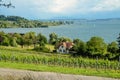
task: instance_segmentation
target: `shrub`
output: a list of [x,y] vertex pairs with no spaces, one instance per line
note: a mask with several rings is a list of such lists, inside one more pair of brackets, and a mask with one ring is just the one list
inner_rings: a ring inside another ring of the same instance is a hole
[[34,50],[39,51],[46,52],[50,52],[50,50],[44,46],[38,46],[40,47],[35,47]]

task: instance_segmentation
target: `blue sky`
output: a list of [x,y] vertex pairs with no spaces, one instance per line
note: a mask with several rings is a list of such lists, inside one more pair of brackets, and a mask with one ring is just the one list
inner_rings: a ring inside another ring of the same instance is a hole
[[2,0],[8,2],[10,2],[11,1],[14,6],[15,4],[15,8],[9,8],[1,7],[0,10],[0,14],[11,15],[20,16],[30,19],[44,19],[59,18],[63,17],[76,18],[80,18],[84,19],[83,18],[87,19],[110,18],[120,18],[120,0]]

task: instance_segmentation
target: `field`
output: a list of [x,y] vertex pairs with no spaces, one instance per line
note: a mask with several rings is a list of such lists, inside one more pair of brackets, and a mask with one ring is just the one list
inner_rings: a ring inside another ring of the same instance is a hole
[[36,71],[51,72],[63,73],[68,74],[78,74],[94,76],[112,77],[113,78],[120,78],[120,62],[116,61],[111,61],[99,59],[91,59],[79,57],[80,58],[74,58],[68,55],[57,54],[53,53],[46,53],[33,51],[29,49],[14,48],[10,47],[0,47],[0,67],[3,68],[11,68],[20,69]]

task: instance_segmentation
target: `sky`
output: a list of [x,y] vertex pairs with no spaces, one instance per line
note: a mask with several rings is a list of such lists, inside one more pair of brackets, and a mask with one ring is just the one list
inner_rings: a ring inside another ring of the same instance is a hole
[[96,19],[113,18],[120,18],[120,0],[2,0],[7,3],[10,2],[16,7],[14,8],[12,8],[0,7],[0,15],[4,14],[4,15],[8,16],[9,15],[19,16],[24,17],[30,19],[48,19],[61,18],[65,18],[88,19]]

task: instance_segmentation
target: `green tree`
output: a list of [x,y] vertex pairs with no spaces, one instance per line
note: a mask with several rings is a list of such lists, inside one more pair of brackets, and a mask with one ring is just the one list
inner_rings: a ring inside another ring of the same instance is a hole
[[22,36],[18,39],[17,40],[18,44],[22,46],[20,47],[23,48],[25,44],[25,40],[23,36]]
[[52,32],[49,36],[49,43],[53,45],[55,45],[56,42],[58,38],[57,34],[53,33]]
[[1,44],[5,46],[9,46],[10,45],[9,40],[10,39],[6,36],[3,36],[3,40]]
[[40,33],[39,33],[36,38],[37,40],[37,44],[38,42],[39,46],[35,46],[34,49],[34,50],[38,51],[47,52],[51,51],[49,49],[45,47],[45,44],[47,44],[47,38],[43,35]]
[[39,44],[39,46],[45,46],[45,45],[47,42],[47,38],[43,35],[40,33],[37,35],[37,41]]
[[117,39],[119,50],[120,53],[120,34],[119,32],[119,37]]
[[40,27],[45,27],[48,28],[46,27],[51,26],[62,25],[57,23],[59,22],[48,22],[50,21],[46,22],[42,22],[38,20],[29,20],[23,17],[15,16],[8,16],[0,15],[0,21],[1,19],[0,24],[1,29],[2,28],[6,28],[10,27],[11,28],[15,27],[19,28],[17,27],[23,28],[27,28]]
[[24,44],[25,46],[25,41],[23,36],[25,35],[23,34],[16,33],[12,36],[16,37],[16,41],[18,45],[19,44],[23,49]]
[[114,53],[118,53],[117,52],[119,48],[117,43],[115,42],[110,42],[112,43],[108,44],[108,48],[107,46],[108,52]]
[[71,42],[71,39],[66,37],[60,37],[60,39],[59,37],[57,41],[60,42],[67,42],[67,41]]
[[16,37],[12,37],[10,40],[10,45],[14,47],[17,47],[17,41],[16,43],[17,38]]
[[74,43],[73,50],[77,52],[77,53],[74,54],[79,55],[86,56],[85,51],[86,53],[86,46],[85,42],[84,42],[79,39],[74,39],[73,42]]
[[2,30],[0,33],[0,46],[2,42],[3,41],[3,37],[5,34]]
[[88,55],[95,56],[103,56],[107,51],[107,46],[103,39],[100,37],[92,37],[87,43],[87,51]]
[[34,32],[30,32],[26,33],[23,37],[25,38],[23,38],[25,42],[25,44],[27,44],[29,46],[33,44],[35,42],[33,42],[35,38],[36,37]]

